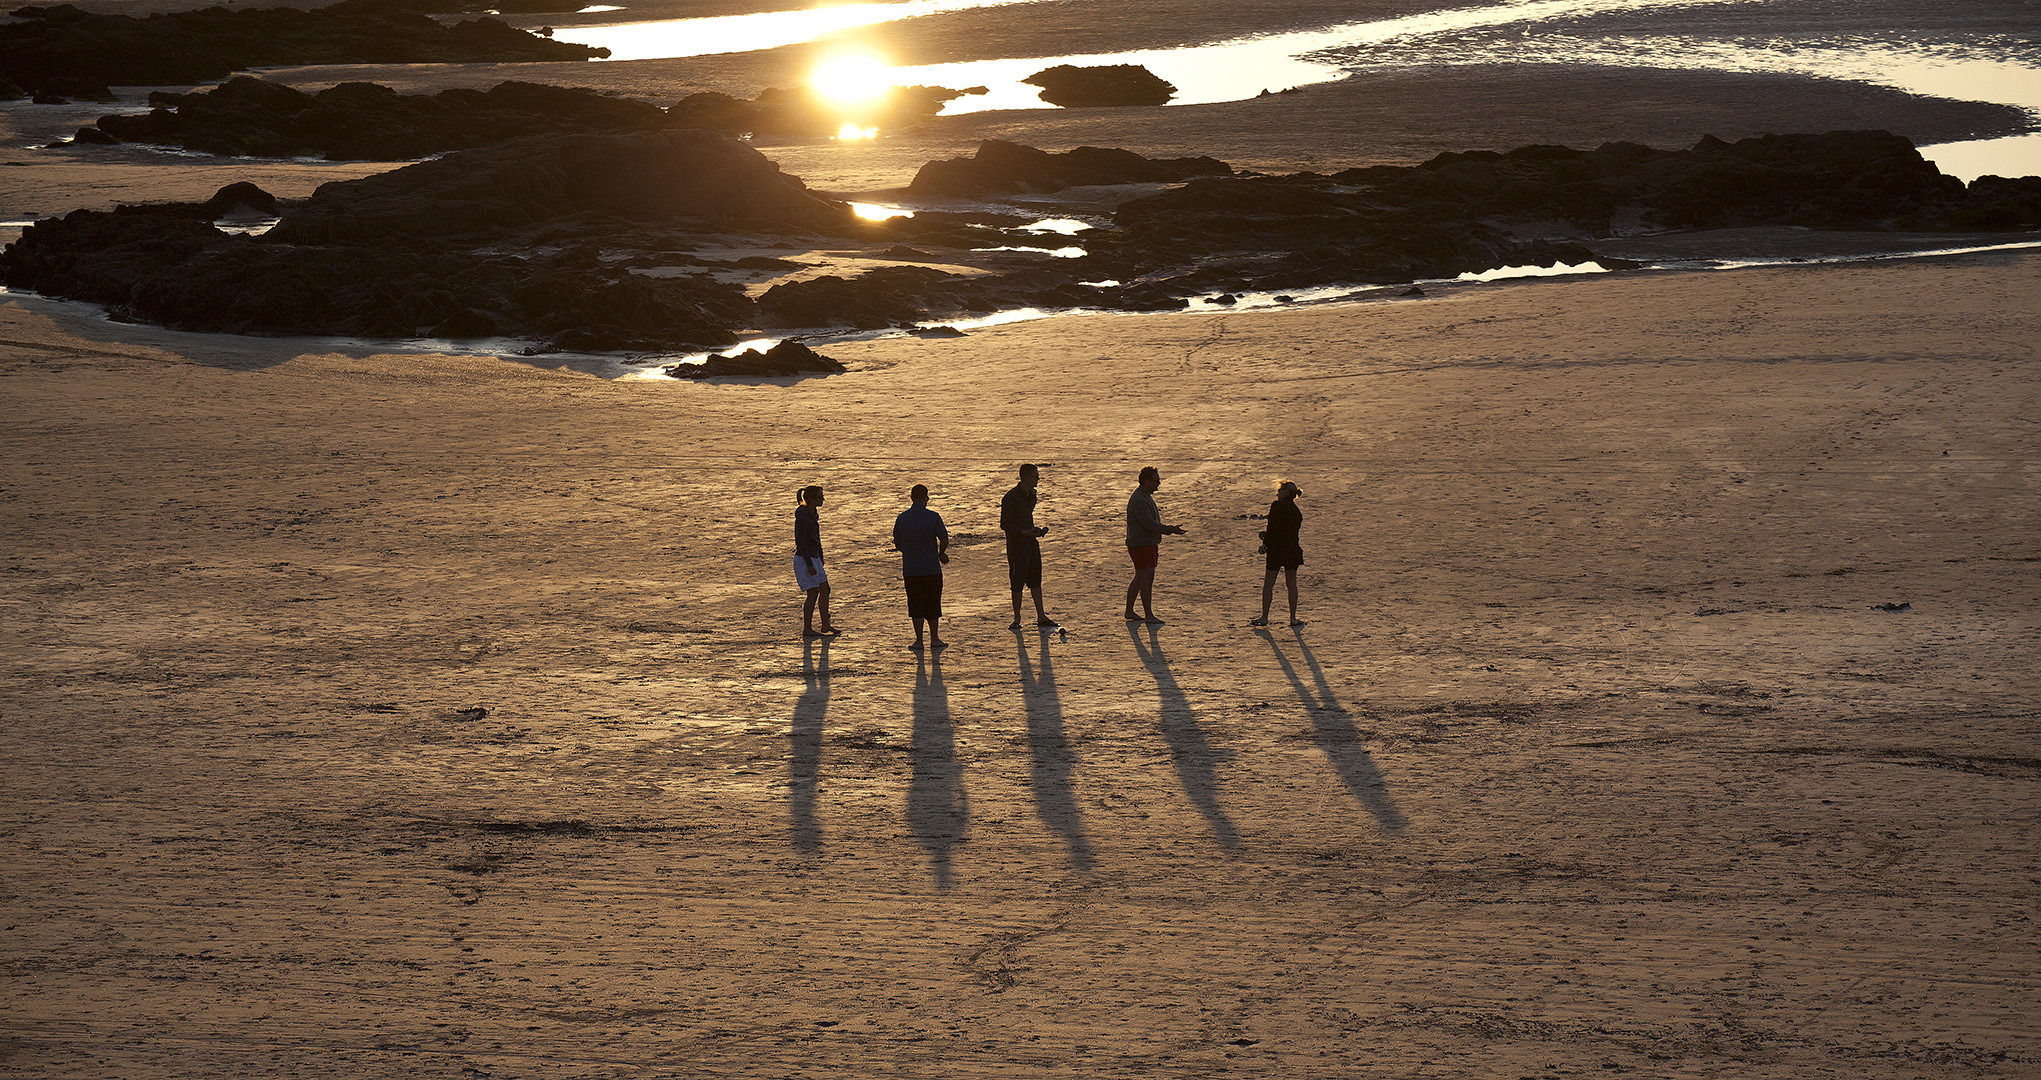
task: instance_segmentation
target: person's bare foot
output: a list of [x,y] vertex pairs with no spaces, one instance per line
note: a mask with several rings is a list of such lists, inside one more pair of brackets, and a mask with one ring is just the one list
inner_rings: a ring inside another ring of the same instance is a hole
[[1129,610],[1123,616],[1124,620],[1130,622],[1135,622],[1142,621],[1142,618]]
[[949,646],[947,642],[939,639],[932,640],[932,645],[935,650],[940,650],[945,649]]

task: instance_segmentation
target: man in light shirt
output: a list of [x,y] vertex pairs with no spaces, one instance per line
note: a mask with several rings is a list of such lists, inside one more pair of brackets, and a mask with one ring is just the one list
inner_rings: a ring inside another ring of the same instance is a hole
[[[1127,590],[1124,617],[1129,622],[1142,621],[1155,626],[1164,623],[1152,611],[1153,578],[1159,559],[1159,544],[1164,535],[1182,535],[1184,528],[1163,523],[1152,493],[1160,487],[1161,479],[1158,470],[1151,466],[1142,469],[1138,477],[1138,486],[1128,500],[1126,542],[1135,571],[1134,577]],[[1138,596],[1144,613],[1136,616],[1134,606]]]
[[949,534],[941,517],[927,507],[929,492],[925,485],[915,484],[910,493],[912,506],[897,517],[893,537],[894,547],[902,553],[904,582],[910,616],[914,625],[916,637],[910,648],[917,651],[924,649],[924,623],[926,627],[926,643],[938,651],[946,647],[938,632],[943,584],[942,566],[948,563]]

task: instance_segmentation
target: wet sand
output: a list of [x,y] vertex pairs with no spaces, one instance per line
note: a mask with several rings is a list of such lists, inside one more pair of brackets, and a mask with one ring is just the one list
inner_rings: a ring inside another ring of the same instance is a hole
[[[789,384],[611,382],[486,358],[316,354],[286,342],[192,337],[102,323],[30,298],[0,301],[4,826],[0,1075],[1159,1076],[2022,1076],[2037,1068],[2036,449],[2041,256],[1998,254],[1915,262],[1451,288],[1433,299],[1224,316],[1100,316],[831,347],[853,371]],[[911,655],[886,527],[918,480],[958,537],[939,664]],[[1009,634],[996,505],[1021,459],[1043,461],[1049,602],[1069,638]],[[1284,475],[1305,488],[1304,628],[1254,634],[1256,514]],[[1190,530],[1164,547],[1156,629],[1121,624],[1120,508],[1140,464],[1160,467],[1164,516]],[[794,489],[819,481],[843,638],[804,648],[786,560]]]

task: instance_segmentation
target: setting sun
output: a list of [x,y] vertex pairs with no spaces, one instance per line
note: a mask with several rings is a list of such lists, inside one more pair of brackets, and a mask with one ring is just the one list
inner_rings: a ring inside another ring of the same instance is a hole
[[867,102],[884,95],[893,86],[890,65],[867,53],[835,56],[819,64],[811,74],[809,84],[818,94],[838,102],[853,104]]

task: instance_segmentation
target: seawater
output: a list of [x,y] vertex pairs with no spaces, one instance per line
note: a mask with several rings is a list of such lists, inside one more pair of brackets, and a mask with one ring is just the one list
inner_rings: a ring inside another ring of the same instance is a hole
[[[1884,86],[1915,94],[2014,106],[2041,132],[2041,25],[2022,25],[2032,9],[1982,3],[1966,28],[1962,4],[1920,8],[1872,2],[1855,9],[1822,0],[1514,0],[1396,17],[1307,28],[1290,27],[1192,46],[1085,54],[1045,54],[896,68],[889,77],[898,85],[986,86],[988,93],[952,100],[945,113],[1051,108],[1022,79],[1053,64],[1141,64],[1178,87],[1172,106],[1227,101],[1338,79],[1355,72],[1424,66],[1568,64],[1805,75]],[[555,38],[609,46],[618,60],[750,51],[824,39],[838,31],[971,8],[1016,5],[1013,19],[1026,20],[1025,0],[913,0],[719,18],[557,29]],[[2041,174],[2041,133],[1923,147],[1923,154],[1956,177]]]

